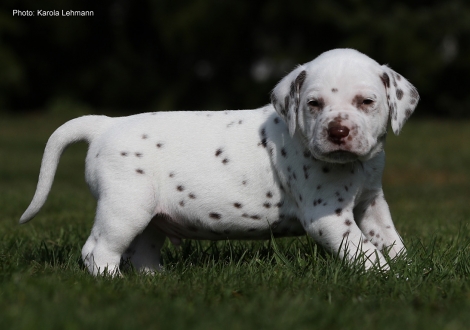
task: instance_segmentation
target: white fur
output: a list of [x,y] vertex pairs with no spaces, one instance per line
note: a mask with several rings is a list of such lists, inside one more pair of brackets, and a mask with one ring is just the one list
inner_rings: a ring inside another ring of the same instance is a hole
[[[327,52],[291,72],[273,89],[272,104],[256,110],[146,113],[127,117],[88,116],[75,119],[61,126],[49,139],[44,155],[37,190],[31,204],[20,220],[22,224],[33,218],[46,201],[60,156],[65,146],[79,140],[86,140],[90,145],[86,160],[86,179],[98,203],[95,221],[91,233],[82,251],[84,263],[93,275],[106,271],[117,275],[121,258],[130,258],[135,267],[143,271],[152,272],[160,268],[160,250],[166,236],[176,245],[183,239],[268,239],[272,234],[276,237],[308,234],[328,250],[352,261],[361,255],[366,268],[376,265],[388,268],[382,252],[386,247],[391,258],[404,251],[404,246],[394,226],[380,185],[385,158],[383,150],[389,113],[394,131],[398,133],[418,101],[417,91],[406,80],[388,67],[380,65],[365,55],[351,49],[339,49]],[[331,125],[338,125],[340,133],[334,130]],[[340,135],[346,130],[347,136]]]

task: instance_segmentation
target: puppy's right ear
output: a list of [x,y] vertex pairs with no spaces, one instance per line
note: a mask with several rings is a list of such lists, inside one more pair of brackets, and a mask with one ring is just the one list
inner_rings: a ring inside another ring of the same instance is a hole
[[299,65],[298,67],[281,80],[272,91],[271,98],[271,102],[276,111],[284,120],[287,124],[289,129],[289,133],[292,137],[296,131],[297,120],[300,103],[300,91],[307,75],[305,67]]

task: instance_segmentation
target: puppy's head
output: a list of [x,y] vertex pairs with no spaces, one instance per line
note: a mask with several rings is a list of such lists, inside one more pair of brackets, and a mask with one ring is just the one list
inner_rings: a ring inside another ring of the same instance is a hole
[[322,54],[312,61],[298,67],[281,80],[274,89],[271,96],[272,104],[278,113],[286,122],[292,136],[297,132],[302,135],[314,157],[329,162],[344,163],[357,160],[363,161],[373,157],[382,150],[387,131],[387,121],[390,117],[393,132],[398,135],[405,122],[415,109],[419,99],[418,91],[403,77],[385,65],[380,65],[375,61],[360,52],[350,49],[336,49]]

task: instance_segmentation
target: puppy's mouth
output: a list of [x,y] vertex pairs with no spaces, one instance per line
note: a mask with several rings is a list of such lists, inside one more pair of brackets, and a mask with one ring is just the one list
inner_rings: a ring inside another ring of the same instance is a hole
[[346,150],[342,149],[338,149],[333,151],[327,152],[322,151],[317,148],[313,148],[313,152],[312,153],[314,156],[316,158],[323,161],[333,163],[338,163],[342,164],[346,163],[353,162],[359,159],[360,155],[351,151]]
[[358,155],[355,153],[349,151],[341,150],[337,150],[328,153],[324,155],[325,159],[331,162],[340,163],[345,163],[352,162],[358,159]]

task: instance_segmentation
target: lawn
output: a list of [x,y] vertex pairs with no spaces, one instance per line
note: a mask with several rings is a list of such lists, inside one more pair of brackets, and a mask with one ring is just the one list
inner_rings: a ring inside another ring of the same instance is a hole
[[49,135],[68,118],[63,115],[30,114],[22,117],[0,117],[0,323],[2,329],[78,329],[88,327],[103,329],[410,329],[468,329],[470,319],[470,122],[456,122],[427,119],[413,120],[407,124],[399,137],[389,135],[387,143],[387,164],[384,176],[384,189],[396,225],[408,248],[408,260],[397,260],[389,273],[364,272],[358,267],[346,267],[342,261],[327,254],[309,238],[284,239],[262,242],[240,241],[208,242],[185,242],[180,250],[166,244],[163,255],[166,271],[155,276],[140,275],[128,270],[122,278],[92,278],[84,268],[80,258],[80,252],[91,228],[95,204],[84,181],[85,144],[72,145],[63,155],[51,194],[44,208],[32,222],[22,226],[18,225],[19,218],[31,200],[35,189],[43,149]]

